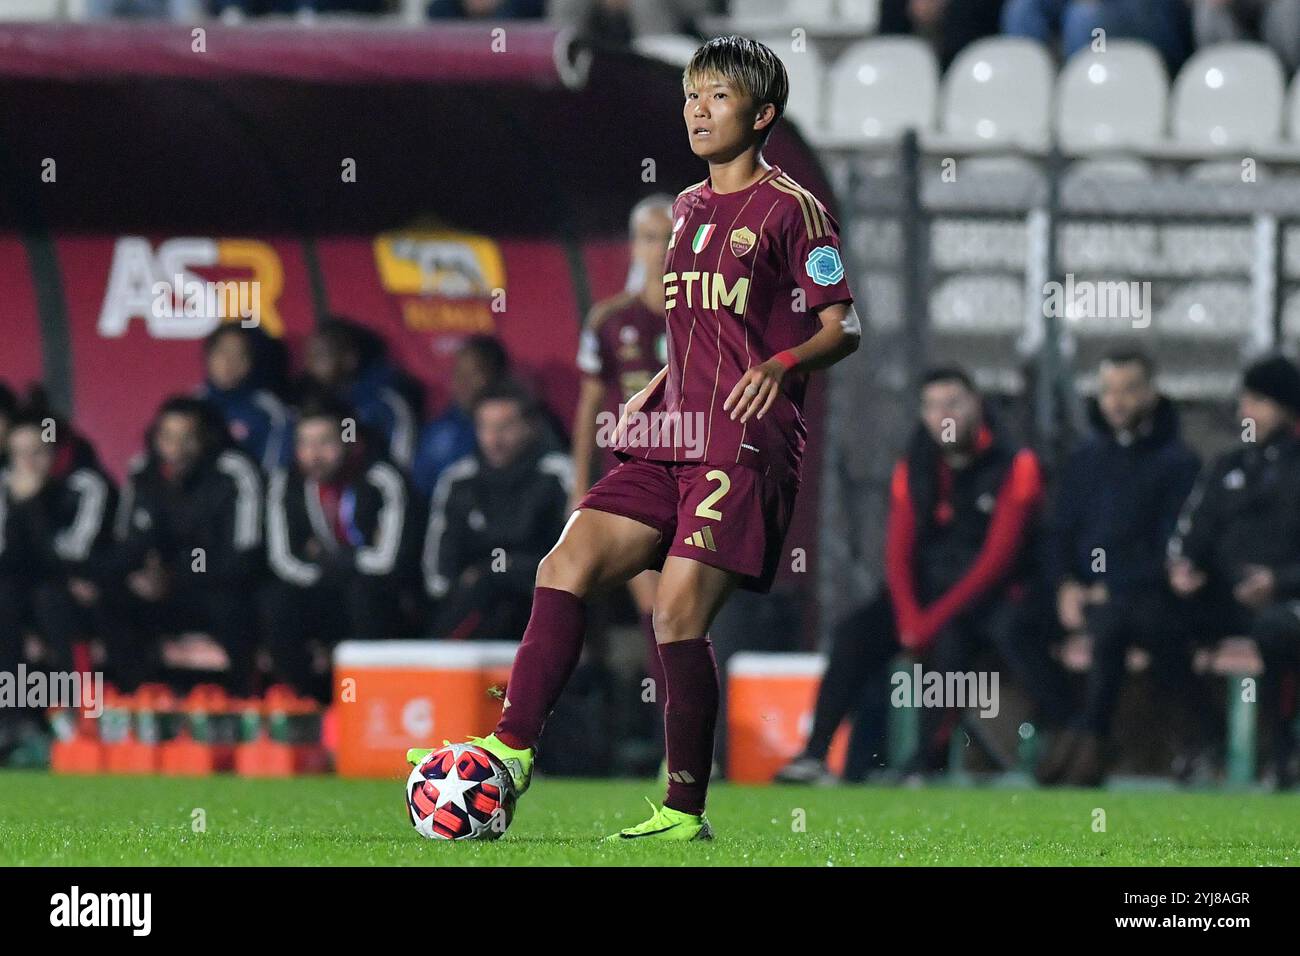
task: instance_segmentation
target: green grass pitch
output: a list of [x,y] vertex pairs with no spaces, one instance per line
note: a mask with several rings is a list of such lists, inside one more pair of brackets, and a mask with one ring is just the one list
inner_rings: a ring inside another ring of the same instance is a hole
[[[236,778],[76,777],[0,771],[0,865],[732,865],[1295,865],[1300,862],[1294,824],[1300,817],[1300,795],[967,788],[896,789],[856,787],[807,789],[716,784],[708,812],[719,837],[713,844],[601,845],[600,838],[649,815],[644,797],[662,797],[655,782],[537,779],[506,837],[494,844],[449,843],[420,839],[406,822],[401,783],[336,779],[250,780]],[[1094,832],[1095,811],[1105,811],[1105,832]],[[206,832],[193,832],[201,818]]]

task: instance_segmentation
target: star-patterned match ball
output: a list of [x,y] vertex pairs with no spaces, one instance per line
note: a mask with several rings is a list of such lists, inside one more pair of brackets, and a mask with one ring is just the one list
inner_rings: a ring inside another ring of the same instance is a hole
[[514,795],[508,772],[486,750],[471,744],[453,744],[434,751],[412,770],[407,782],[406,797],[410,819],[417,833],[430,839],[451,840],[493,840],[499,838],[509,826],[513,813]]

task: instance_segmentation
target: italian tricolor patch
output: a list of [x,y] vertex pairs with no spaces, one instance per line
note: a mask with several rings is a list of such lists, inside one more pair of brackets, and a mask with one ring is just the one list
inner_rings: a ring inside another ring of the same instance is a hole
[[692,242],[692,249],[694,253],[698,254],[705,248],[716,228],[715,224],[711,223],[700,226],[697,231]]

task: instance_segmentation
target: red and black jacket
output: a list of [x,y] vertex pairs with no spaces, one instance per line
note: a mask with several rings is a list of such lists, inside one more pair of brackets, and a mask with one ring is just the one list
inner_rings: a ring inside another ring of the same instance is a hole
[[906,456],[896,464],[892,479],[886,550],[886,577],[900,635],[916,647],[925,647],[942,627],[983,600],[1009,590],[1018,598],[1032,576],[1035,551],[1034,538],[1043,495],[1041,470],[1035,453],[1008,443],[990,423],[981,425],[970,461],[954,470],[923,426],[918,427]]

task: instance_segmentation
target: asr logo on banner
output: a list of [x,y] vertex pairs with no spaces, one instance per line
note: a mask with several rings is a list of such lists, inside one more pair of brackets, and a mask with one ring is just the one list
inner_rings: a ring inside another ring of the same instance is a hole
[[398,298],[404,327],[413,332],[470,334],[494,332],[494,312],[504,309],[505,275],[503,260],[497,244],[487,237],[447,230],[389,232],[376,237],[374,247],[378,272],[383,290]]
[[247,326],[260,326],[269,336],[280,337],[285,329],[277,307],[284,284],[284,270],[278,254],[269,244],[253,240],[192,237],[167,239],[154,248],[147,238],[126,235],[116,240],[98,323],[98,334],[109,339],[124,336],[133,320],[144,321],[151,336],[161,339],[203,339],[223,321],[238,321]]

